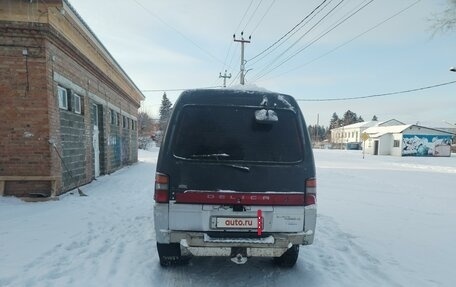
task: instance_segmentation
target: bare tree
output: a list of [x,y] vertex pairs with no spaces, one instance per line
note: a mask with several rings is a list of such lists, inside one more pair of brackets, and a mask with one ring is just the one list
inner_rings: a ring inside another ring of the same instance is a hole
[[434,23],[435,32],[447,32],[452,30],[456,30],[456,0],[447,0],[448,4],[447,8],[442,12],[435,15],[434,16],[432,20]]
[[141,149],[147,149],[148,145],[152,142],[151,134],[153,130],[153,125],[154,123],[152,118],[145,112],[139,112],[138,115],[138,147]]
[[151,117],[145,112],[139,112],[138,115],[138,132],[140,137],[146,136],[150,136],[150,132],[152,129],[153,121]]

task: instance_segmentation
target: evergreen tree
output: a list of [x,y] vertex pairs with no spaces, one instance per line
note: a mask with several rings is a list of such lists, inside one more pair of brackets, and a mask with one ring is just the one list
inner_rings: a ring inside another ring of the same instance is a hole
[[378,119],[376,115],[374,115],[372,119],[372,121],[378,121]]
[[343,126],[349,125],[360,122],[364,122],[364,119],[360,116],[359,116],[355,113],[349,110],[347,110],[344,114],[343,118],[342,119],[334,112],[330,121],[330,123],[329,130]]
[[330,121],[330,127],[328,128],[333,129],[341,126],[341,120],[337,114],[337,113],[334,112]]
[[352,124],[359,122],[359,118],[357,117],[356,113],[353,112],[349,110],[348,110],[344,113],[343,120],[343,124],[344,126]]
[[328,130],[328,129],[323,126],[317,125],[309,125],[308,127],[308,131],[311,138],[313,142],[320,142],[325,140],[327,136]]
[[159,112],[160,119],[159,120],[160,131],[165,131],[169,118],[171,114],[172,109],[172,105],[171,101],[167,98],[166,91],[163,95],[161,104]]

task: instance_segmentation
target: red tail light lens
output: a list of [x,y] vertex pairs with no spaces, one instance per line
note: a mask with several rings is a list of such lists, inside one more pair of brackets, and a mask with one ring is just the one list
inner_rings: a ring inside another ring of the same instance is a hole
[[305,205],[307,206],[316,204],[316,192],[317,182],[315,178],[311,178],[306,180],[306,186]]
[[154,200],[158,203],[168,203],[169,201],[169,179],[168,175],[160,173],[156,173],[155,182],[155,187]]

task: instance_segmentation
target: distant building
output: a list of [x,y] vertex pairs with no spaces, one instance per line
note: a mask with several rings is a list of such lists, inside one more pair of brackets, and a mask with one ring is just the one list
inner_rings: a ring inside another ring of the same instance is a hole
[[0,114],[2,118],[0,122],[0,195],[33,196],[54,196],[87,183],[101,174],[108,174],[124,166],[137,161],[137,120],[138,108],[145,97],[77,13],[66,0],[27,1],[5,0],[0,2]]
[[[395,119],[382,122],[373,121],[357,123],[337,128],[331,130],[331,139],[333,144],[340,144],[343,149],[356,149],[364,147],[367,154],[378,155],[413,156],[450,156],[452,140],[456,133],[455,126],[447,123],[444,125],[440,123],[441,129],[426,127],[419,125],[407,125]],[[364,133],[368,134],[368,139],[364,144],[360,136]]]
[[421,122],[415,123],[418,125],[428,127],[434,129],[440,130],[456,134],[456,125],[445,121],[432,121],[428,122]]
[[369,137],[365,144],[365,151],[367,154],[378,155],[411,156],[427,156],[446,157],[451,156],[451,145],[454,134],[449,132],[416,125],[399,125],[395,126],[385,126],[387,127],[375,126],[365,130]]
[[389,120],[381,122],[375,121],[361,122],[353,124],[332,129],[331,132],[331,143],[336,144],[341,144],[346,145],[351,143],[355,143],[359,144],[362,142],[361,135],[365,130],[371,127],[376,126],[388,126],[405,124],[401,122],[394,119]]

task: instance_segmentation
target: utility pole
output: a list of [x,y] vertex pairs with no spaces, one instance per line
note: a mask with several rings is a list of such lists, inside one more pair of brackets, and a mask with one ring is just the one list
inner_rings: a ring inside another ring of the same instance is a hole
[[219,78],[223,78],[223,87],[226,87],[226,79],[229,78],[227,79],[231,78],[231,72],[227,77],[227,70],[225,70],[225,72],[223,76],[221,75],[223,74],[219,73]]
[[240,42],[241,44],[241,56],[240,75],[240,84],[243,85],[245,84],[245,69],[244,50],[244,44],[246,43],[250,43],[251,37],[252,36],[249,36],[249,40],[244,40],[243,36],[243,32],[241,32],[241,38],[240,40],[236,39],[236,37],[234,33],[233,36],[233,40],[236,42]]

